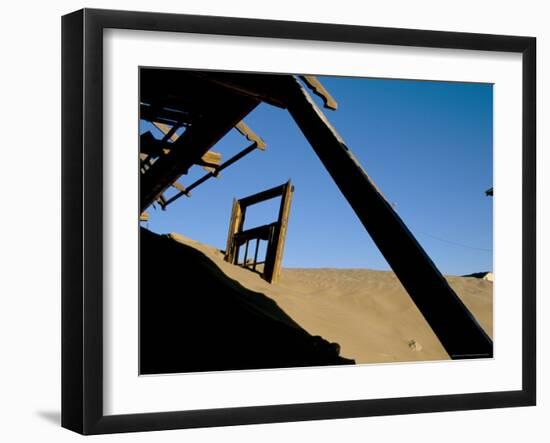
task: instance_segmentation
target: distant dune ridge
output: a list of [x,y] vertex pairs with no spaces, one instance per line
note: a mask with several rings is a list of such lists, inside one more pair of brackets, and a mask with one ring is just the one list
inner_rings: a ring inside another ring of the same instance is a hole
[[[309,269],[283,268],[280,282],[272,285],[266,282],[257,274],[224,261],[222,251],[177,234],[161,237],[165,241],[200,252],[223,275],[250,291],[265,296],[265,301],[275,303],[277,315],[284,315],[288,321],[306,332],[307,337],[315,337],[321,348],[340,354],[337,358],[327,350],[328,362],[317,364],[378,363],[449,359],[448,355],[398,280],[393,272],[379,271],[364,269]],[[488,334],[492,337],[492,282],[480,277],[447,277],[450,284]],[[209,306],[209,313],[220,307]],[[181,297],[191,296],[183,291]],[[271,367],[289,367],[284,364]],[[192,297],[201,297],[199,292]],[[195,313],[202,316],[208,313]]]

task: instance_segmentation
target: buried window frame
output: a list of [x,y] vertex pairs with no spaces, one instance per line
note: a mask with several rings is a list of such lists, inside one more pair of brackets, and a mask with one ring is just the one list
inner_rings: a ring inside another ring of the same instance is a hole
[[[252,270],[256,271],[258,250],[260,240],[267,240],[267,246],[261,274],[264,279],[270,283],[275,283],[279,280],[288,221],[294,188],[290,179],[286,183],[240,199],[234,199],[233,202],[226,249],[224,259],[232,264],[241,265],[239,252],[243,244],[246,244],[242,267],[249,268],[246,261],[249,241],[256,240],[256,244]],[[247,209],[251,206],[276,198],[280,199],[277,221],[252,228],[244,229],[244,225],[246,218]],[[253,236],[241,242],[237,238],[255,231],[264,237]]]
[[[536,401],[536,157],[536,100],[536,38],[445,32],[231,18],[85,9],[64,16],[62,23],[62,344],[62,426],[83,434],[91,434],[338,418],[535,405]],[[510,52],[522,54],[523,77],[522,82],[523,223],[522,230],[522,389],[510,391],[361,400],[165,412],[106,416],[103,411],[103,309],[102,294],[103,236],[102,159],[103,31],[107,28],[309,40]]]

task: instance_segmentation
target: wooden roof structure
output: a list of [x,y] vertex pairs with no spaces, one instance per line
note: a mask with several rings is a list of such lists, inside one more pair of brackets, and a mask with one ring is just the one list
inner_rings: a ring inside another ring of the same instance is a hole
[[[154,202],[159,200],[163,206],[170,203],[163,198],[163,192],[171,186],[179,187],[179,195],[188,195],[189,189],[175,183],[193,165],[212,166],[211,177],[225,164],[209,164],[209,152],[223,136],[236,126],[262,102],[287,110],[293,118],[342,193],[452,359],[493,357],[493,343],[453,290],[402,220],[359,163],[338,133],[307,91],[306,87],[323,98],[325,108],[336,109],[336,103],[315,77],[278,74],[262,74],[147,68],[140,68],[140,117],[146,120],[171,126],[161,141],[141,140],[141,157],[148,156],[142,166],[140,201],[141,213]],[[233,164],[249,152],[259,147],[259,138],[248,132],[251,145],[231,160]],[[182,127],[185,131],[174,141],[169,140]]]

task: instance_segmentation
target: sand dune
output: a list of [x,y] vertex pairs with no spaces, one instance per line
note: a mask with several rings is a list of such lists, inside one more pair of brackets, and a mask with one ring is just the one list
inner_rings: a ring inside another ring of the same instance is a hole
[[216,261],[206,255],[198,248],[174,241],[141,228],[140,235],[140,353],[140,374],[153,374],[314,366],[353,364],[353,360],[340,357],[338,344],[329,342],[317,334],[310,334],[285,312],[274,300],[259,292],[248,289],[236,279],[229,276],[221,270]]
[[[373,363],[449,359],[448,355],[396,277],[393,272],[379,271],[364,269],[283,269],[279,284],[268,284],[257,274],[225,262],[221,251],[178,234],[170,234],[171,239],[199,250],[209,258],[228,276],[250,290],[264,294],[273,301],[295,322],[312,335],[322,337],[330,342],[337,342],[341,347],[340,356],[352,359],[357,363]],[[488,334],[492,337],[492,282],[478,278],[448,276],[448,281]]]

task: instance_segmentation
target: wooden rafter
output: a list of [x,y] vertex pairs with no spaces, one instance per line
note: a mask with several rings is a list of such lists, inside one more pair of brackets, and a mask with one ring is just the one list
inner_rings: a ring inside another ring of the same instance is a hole
[[317,77],[309,75],[302,75],[300,77],[311,90],[317,95],[322,98],[325,107],[332,110],[336,110],[338,106],[336,101],[334,99],[317,78]]
[[244,121],[240,121],[235,127],[242,135],[246,137],[246,139],[252,142],[256,143],[257,149],[265,150],[266,144]]

